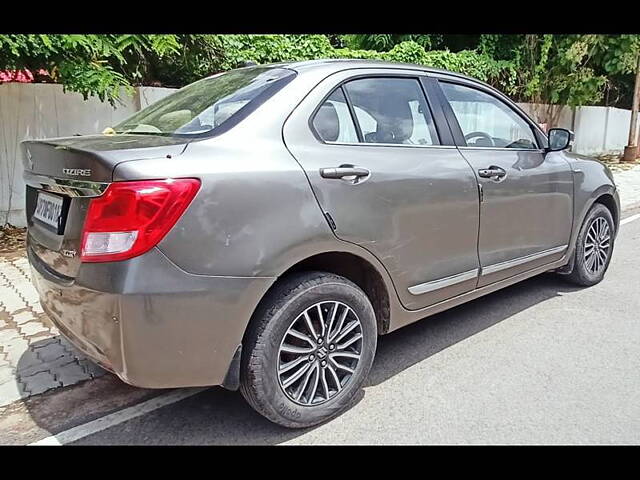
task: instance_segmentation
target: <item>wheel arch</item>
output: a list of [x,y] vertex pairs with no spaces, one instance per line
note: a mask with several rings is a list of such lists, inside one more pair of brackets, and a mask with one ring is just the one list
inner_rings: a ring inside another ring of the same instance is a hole
[[615,227],[615,235],[617,235],[619,228],[620,212],[621,210],[617,193],[613,185],[603,185],[597,189],[585,200],[577,203],[581,206],[576,215],[574,222],[568,250],[566,256],[568,263],[563,267],[557,271],[563,274],[569,274],[573,271],[574,263],[574,256],[578,234],[583,224],[588,213],[595,204],[599,203],[607,207],[613,216]]
[[595,189],[588,195],[576,195],[576,214],[572,233],[570,243],[572,250],[575,246],[575,242],[579,231],[589,211],[595,203],[600,203],[606,206],[612,213],[616,227],[616,234],[618,229],[620,210],[620,206],[617,192],[614,185],[601,185],[599,188]]
[[391,306],[393,287],[387,282],[378,268],[373,263],[361,256],[349,251],[324,251],[296,261],[280,274],[277,279],[265,293],[257,304],[245,331],[245,335],[255,318],[256,313],[281,281],[293,274],[308,271],[321,271],[342,276],[353,282],[364,291],[371,302],[374,309],[379,334],[385,334],[389,329],[391,314]]
[[283,273],[282,277],[302,271],[324,271],[345,277],[363,290],[371,302],[375,312],[377,325],[379,334],[385,334],[389,328],[391,312],[389,291],[381,274],[375,266],[362,257],[350,252],[331,251],[317,254],[296,263]]
[[251,316],[245,328],[241,343],[238,347],[229,367],[228,372],[222,386],[230,390],[237,390],[240,382],[240,367],[244,353],[243,348],[246,343],[246,338],[252,326],[256,321],[256,315],[262,308],[264,302],[268,300],[272,292],[280,285],[281,281],[296,273],[307,271],[322,271],[342,276],[353,282],[362,289],[372,303],[376,317],[377,330],[379,335],[389,332],[391,313],[393,307],[391,294],[395,292],[391,283],[386,281],[379,269],[366,259],[352,252],[344,251],[326,251],[311,255],[295,262],[279,275],[276,281],[268,288],[254,308]]
[[596,198],[591,206],[596,203],[600,203],[609,209],[613,218],[616,231],[616,235],[619,228],[619,216],[620,214],[618,205],[611,193],[604,193]]

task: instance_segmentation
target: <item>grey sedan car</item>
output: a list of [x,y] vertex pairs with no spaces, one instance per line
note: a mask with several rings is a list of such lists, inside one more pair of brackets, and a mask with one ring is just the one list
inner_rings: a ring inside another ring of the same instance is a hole
[[555,271],[583,287],[599,283],[609,264],[619,223],[619,197],[610,171],[596,160],[570,153],[571,131],[553,128],[548,135],[513,102],[491,86],[459,74],[412,65],[367,61],[320,60],[242,68],[200,80],[136,113],[106,134],[23,142],[28,228],[28,256],[43,308],[62,333],[84,353],[131,385],[154,388],[218,385],[241,392],[254,409],[272,421],[288,427],[307,427],[337,416],[351,405],[372,365],[378,336],[543,272]]

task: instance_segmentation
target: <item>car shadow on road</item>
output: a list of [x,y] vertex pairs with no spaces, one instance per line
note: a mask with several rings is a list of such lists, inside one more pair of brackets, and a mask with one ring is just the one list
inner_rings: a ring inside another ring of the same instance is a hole
[[[273,424],[252,410],[238,392],[231,392],[219,387],[214,387],[187,399],[80,440],[76,444],[162,444],[166,445],[195,444],[276,444],[286,442],[314,429],[290,430]],[[410,367],[455,344],[510,318],[514,315],[542,302],[580,289],[572,286],[556,275],[543,274],[407,326],[390,334],[380,337],[375,362],[364,387],[356,399],[356,404],[365,397],[367,387],[379,385]],[[33,420],[47,430],[52,427],[49,415],[42,414],[51,410],[34,408],[31,412]],[[90,397],[80,400],[91,402],[99,392],[93,391]],[[103,381],[120,382],[114,377]],[[339,416],[334,422],[342,421]]]
[[378,385],[408,368],[451,346],[499,323],[533,306],[561,295],[582,289],[568,283],[561,276],[551,273],[545,273],[419,321],[379,338],[375,362],[364,387]]

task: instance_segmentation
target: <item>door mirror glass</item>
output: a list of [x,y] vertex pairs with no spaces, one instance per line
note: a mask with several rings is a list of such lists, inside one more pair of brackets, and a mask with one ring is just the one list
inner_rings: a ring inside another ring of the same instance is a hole
[[566,149],[570,147],[574,137],[574,133],[569,130],[562,128],[554,128],[550,129],[548,137],[549,139],[549,151],[558,151]]

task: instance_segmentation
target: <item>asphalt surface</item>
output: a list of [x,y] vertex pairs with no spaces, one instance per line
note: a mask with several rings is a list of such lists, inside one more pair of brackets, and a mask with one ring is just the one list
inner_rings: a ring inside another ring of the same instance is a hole
[[[312,429],[288,430],[272,424],[251,410],[239,393],[214,388],[73,442],[80,445],[113,444],[533,444],[640,444],[640,219],[622,226],[615,245],[614,256],[604,281],[592,288],[578,289],[554,274],[544,274],[404,328],[380,339],[375,364],[355,406],[337,419]],[[83,386],[71,387],[6,411],[0,421],[0,443],[27,443],[128,406],[159,392],[133,389],[112,378],[102,378]]]

